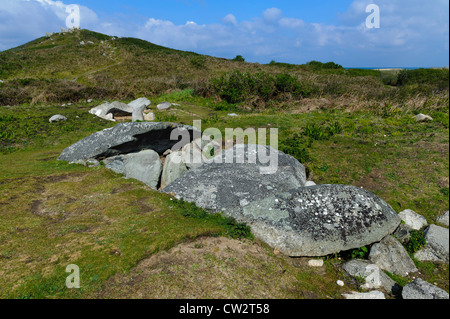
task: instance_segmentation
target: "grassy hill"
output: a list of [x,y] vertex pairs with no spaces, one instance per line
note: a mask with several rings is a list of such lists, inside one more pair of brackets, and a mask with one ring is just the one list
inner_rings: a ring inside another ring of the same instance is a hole
[[[25,103],[81,102],[87,99],[132,99],[142,96],[154,97],[171,91],[190,89],[197,95],[227,101],[248,109],[281,108],[297,104],[304,98],[323,98],[349,102],[351,108],[376,108],[385,103],[416,109],[425,105],[436,108],[445,107],[448,100],[448,70],[426,70],[421,73],[416,71],[409,75],[402,73],[398,82],[398,76],[373,70],[345,69],[333,63],[322,63],[314,61],[304,65],[295,65],[275,62],[265,65],[218,58],[166,48],[136,38],[117,38],[86,30],[78,30],[71,33],[58,33],[48,37],[43,37],[21,46],[0,53],[0,79],[4,81],[0,95],[0,105],[15,105]],[[334,102],[331,107],[342,107],[339,102]],[[429,101],[429,95],[434,95],[434,101]],[[372,106],[366,102],[370,99]]]
[[[347,70],[333,63],[313,62],[303,65],[272,62],[266,65],[223,59],[170,49],[132,38],[115,38],[86,30],[70,33],[43,37],[16,48],[0,52],[0,137],[0,297],[27,298],[140,298],[342,298],[340,294],[359,289],[357,280],[348,277],[341,269],[342,261],[352,256],[366,257],[365,248],[325,258],[324,268],[312,268],[307,265],[308,259],[281,256],[246,232],[244,227],[222,217],[208,215],[202,210],[150,189],[140,182],[125,179],[103,167],[92,168],[55,161],[61,151],[82,138],[115,124],[89,114],[88,110],[107,99],[127,102],[142,96],[150,97],[158,121],[172,121],[191,125],[194,119],[202,119],[202,128],[217,127],[224,133],[225,128],[279,127],[279,148],[300,160],[307,168],[308,178],[319,184],[333,183],[357,185],[374,193],[388,202],[397,212],[409,208],[424,216],[430,224],[449,207],[449,148],[448,69],[383,72],[368,70]],[[448,291],[448,264],[414,261],[421,272],[404,278],[390,274],[401,286],[418,276]],[[82,290],[68,290],[65,286],[65,267],[71,263],[79,265],[82,272]],[[157,111],[153,105],[163,101],[180,103],[165,112]],[[433,117],[431,122],[417,123],[412,116],[423,112]],[[48,123],[53,114],[63,114],[69,119],[65,122]],[[346,281],[344,288],[335,284],[338,279]],[[228,117],[230,111],[236,112],[239,117]]]

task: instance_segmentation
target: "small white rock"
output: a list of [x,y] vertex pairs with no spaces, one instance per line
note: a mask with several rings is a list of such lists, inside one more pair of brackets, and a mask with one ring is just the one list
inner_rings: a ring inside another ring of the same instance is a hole
[[404,221],[407,226],[410,227],[415,230],[419,230],[424,227],[428,225],[426,218],[409,209],[405,209],[407,210],[404,210],[398,214],[400,218]]
[[308,261],[308,265],[311,267],[322,267],[324,263],[322,259],[312,259]]
[[339,280],[336,282],[337,285],[343,287],[345,285],[343,281]]
[[353,292],[350,294],[343,294],[342,296],[346,299],[386,299],[384,294],[382,292],[378,291],[370,291],[372,292],[364,293]]
[[418,122],[433,121],[433,118],[431,116],[422,114],[419,114],[415,116],[416,121]]

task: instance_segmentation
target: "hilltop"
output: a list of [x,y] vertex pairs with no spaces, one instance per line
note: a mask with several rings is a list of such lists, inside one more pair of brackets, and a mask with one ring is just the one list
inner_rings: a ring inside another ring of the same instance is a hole
[[[240,56],[232,60],[202,55],[163,47],[135,38],[118,38],[83,29],[65,33],[57,33],[39,38],[21,46],[0,53],[0,78],[3,82],[0,93],[0,105],[7,105],[66,102],[77,102],[89,99],[132,99],[142,96],[152,97],[179,90],[191,89],[194,95],[222,100],[246,109],[283,108],[287,106],[304,107],[305,99],[327,99],[333,102],[325,102],[325,107],[376,108],[384,104],[405,105],[411,109],[419,108],[427,101],[430,94],[434,95],[433,107],[442,107],[448,100],[448,70],[418,70],[405,72],[346,69],[332,62],[322,63],[315,61],[302,65],[272,62],[268,64],[248,63]],[[376,106],[367,104],[369,98]]]

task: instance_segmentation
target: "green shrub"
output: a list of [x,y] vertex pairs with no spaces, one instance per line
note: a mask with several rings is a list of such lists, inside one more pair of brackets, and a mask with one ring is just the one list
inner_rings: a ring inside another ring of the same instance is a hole
[[305,64],[315,70],[326,69],[335,69],[333,70],[340,69],[344,69],[342,66],[333,62],[322,63],[322,62],[315,61],[311,61]]
[[436,89],[443,90],[449,88],[449,69],[417,69],[415,70],[402,70],[398,75],[397,84],[401,86],[416,84],[423,85],[429,85]]
[[284,94],[289,93],[296,98],[300,98],[309,95],[309,90],[301,84],[298,78],[287,73],[279,74],[275,76],[265,72],[258,72],[253,74],[237,71],[233,71],[216,78],[211,79],[210,83],[213,92],[223,100],[229,103],[234,104],[242,103],[246,100],[257,98],[265,102],[272,100],[279,100],[285,98]]
[[232,61],[243,62],[245,62],[245,58],[241,55],[237,55],[233,60],[232,58]]
[[405,246],[406,250],[411,254],[415,254],[418,250],[425,246],[426,242],[423,230],[411,230],[410,233],[410,239],[406,245]]
[[306,136],[318,141],[331,139],[330,138],[334,135],[339,134],[342,132],[342,127],[339,122],[335,122],[330,125],[326,124],[328,125],[323,124],[319,125],[314,123],[312,124],[308,124],[304,129],[303,134]]

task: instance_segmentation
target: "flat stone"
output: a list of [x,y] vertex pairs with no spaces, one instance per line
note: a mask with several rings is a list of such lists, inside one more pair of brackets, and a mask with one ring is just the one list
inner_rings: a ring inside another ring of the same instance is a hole
[[157,153],[161,154],[168,149],[172,148],[175,144],[182,143],[181,139],[171,140],[171,133],[182,130],[188,131],[192,141],[193,131],[199,132],[194,127],[171,123],[145,122],[125,123],[120,123],[113,127],[102,130],[91,135],[66,148],[61,154],[58,159],[70,162],[92,158],[100,160],[106,158],[123,154],[138,152],[142,150],[149,149],[155,150]]
[[372,299],[376,300],[381,299],[386,299],[384,293],[383,293],[379,291],[373,291],[365,293],[353,292],[350,294],[342,294],[342,296],[346,299],[357,299],[361,300],[368,299]]
[[68,118],[62,115],[58,114],[53,116],[49,119],[49,121],[50,123],[62,121],[66,121],[67,119]]
[[413,282],[408,284],[403,288],[402,295],[403,299],[449,299],[449,295],[446,291],[419,278],[416,278]]
[[325,262],[321,259],[312,259],[308,261],[308,265],[311,267],[323,267],[324,263]]
[[172,105],[172,103],[168,102],[164,102],[157,105],[157,107],[158,110],[166,110],[170,109],[170,108]]

